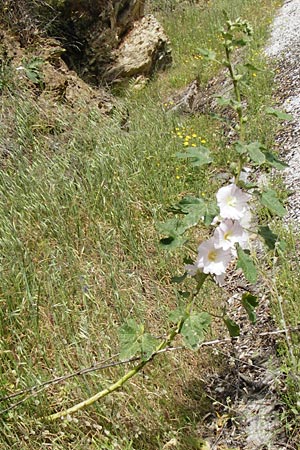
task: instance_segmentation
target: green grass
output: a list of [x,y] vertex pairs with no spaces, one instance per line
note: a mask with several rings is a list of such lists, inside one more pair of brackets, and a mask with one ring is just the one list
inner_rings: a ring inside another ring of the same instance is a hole
[[[178,5],[170,12],[161,11],[160,18],[171,40],[174,54],[174,67],[139,92],[129,89],[122,95],[129,112],[129,133],[120,129],[118,111],[113,118],[105,119],[92,109],[75,114],[62,105],[45,111],[29,93],[14,86],[4,91],[1,115],[4,125],[0,133],[1,148],[9,144],[10,156],[4,160],[0,176],[0,242],[1,250],[0,345],[1,359],[0,392],[3,396],[108,358],[118,353],[117,328],[125,319],[133,317],[146,324],[156,335],[166,331],[168,310],[179,302],[169,277],[183,270],[180,253],[166,254],[159,249],[156,223],[167,216],[167,208],[188,193],[211,198],[221,182],[203,169],[193,168],[173,156],[184,147],[175,129],[185,127],[182,135],[199,135],[214,152],[216,159],[214,174],[218,174],[231,159],[226,135],[219,123],[206,116],[181,116],[165,111],[163,104],[167,96],[199,76],[203,84],[217,73],[217,68],[194,58],[200,47],[210,46],[220,53],[221,47],[218,32],[224,7],[234,17],[240,15],[251,20],[256,34],[248,57],[265,70],[264,61],[260,54],[276,4],[273,0],[263,0],[258,7],[251,1],[216,0],[204,7]],[[75,378],[53,386],[26,401],[2,416],[0,448],[38,449],[50,444],[52,449],[126,449],[158,449],[173,438],[179,440],[178,448],[185,449],[187,439],[191,441],[190,448],[200,448],[199,425],[203,416],[212,409],[200,380],[206,370],[218,371],[209,350],[200,354],[174,353],[160,357],[119,392],[81,413],[66,424],[48,424],[40,418],[51,411],[70,406],[92,395],[125,373],[125,367],[110,369]],[[259,72],[253,81],[249,99],[249,115],[248,138],[273,144],[274,123],[264,120],[263,107],[271,103],[272,72]],[[216,308],[222,292],[209,287],[205,293],[210,307]],[[279,289],[297,292],[286,266]],[[288,304],[296,308],[295,299]],[[10,402],[2,402],[4,409]]]

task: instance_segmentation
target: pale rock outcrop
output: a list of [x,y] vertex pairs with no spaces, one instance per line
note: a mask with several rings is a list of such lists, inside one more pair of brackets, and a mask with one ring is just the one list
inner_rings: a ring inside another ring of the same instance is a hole
[[135,22],[133,29],[126,35],[121,44],[113,53],[114,63],[104,76],[112,81],[124,78],[141,75],[148,77],[152,75],[155,71],[163,70],[170,66],[172,60],[170,42],[159,22],[151,15],[147,15],[140,20]]

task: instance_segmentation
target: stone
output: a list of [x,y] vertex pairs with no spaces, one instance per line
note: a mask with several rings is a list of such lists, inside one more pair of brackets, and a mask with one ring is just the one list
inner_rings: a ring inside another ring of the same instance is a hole
[[[144,16],[145,0],[49,0],[45,2],[30,2],[26,0],[5,0],[5,9],[3,13],[4,18],[9,27],[18,37],[23,47],[35,41],[36,37],[40,35],[58,39],[65,50],[63,57],[69,68],[76,71],[85,81],[95,85],[101,84],[103,72],[112,61],[112,53],[120,44],[123,38],[132,28],[135,22]],[[0,4],[0,12],[2,11]]]
[[165,69],[171,65],[172,61],[170,42],[159,22],[151,15],[147,15],[140,20],[135,22],[133,29],[125,36],[121,44],[113,53],[114,62],[111,67],[103,76],[111,81],[117,81],[121,79],[142,75],[149,78],[154,72]]

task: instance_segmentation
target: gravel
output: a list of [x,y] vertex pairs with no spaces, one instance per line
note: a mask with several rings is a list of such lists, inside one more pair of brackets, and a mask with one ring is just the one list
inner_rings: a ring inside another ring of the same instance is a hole
[[290,225],[294,225],[299,231],[300,227],[300,115],[300,67],[299,63],[300,57],[300,0],[287,0],[283,5],[273,23],[272,28],[271,36],[265,51],[266,55],[275,62],[276,68],[276,75],[275,79],[278,89],[276,93],[280,108],[293,115],[293,121],[285,124],[282,131],[278,134],[277,139],[281,156],[290,166],[284,171],[284,181],[286,186],[290,193],[288,203],[288,213],[286,219]]

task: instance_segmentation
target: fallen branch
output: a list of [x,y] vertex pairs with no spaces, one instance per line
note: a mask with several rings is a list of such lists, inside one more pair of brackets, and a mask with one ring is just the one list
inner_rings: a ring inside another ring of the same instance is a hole
[[[129,364],[135,362],[140,361],[141,357],[135,357],[122,361],[113,361],[109,362],[113,357],[117,357],[119,355],[114,355],[114,356],[98,364],[94,364],[87,368],[80,369],[72,373],[51,379],[42,383],[19,391],[1,398],[0,399],[0,403],[29,393],[29,395],[0,412],[1,415],[15,408],[32,397],[35,396],[50,386],[63,382],[72,378],[113,367]],[[288,332],[293,332],[300,331],[300,325],[296,327],[259,333],[258,336],[264,336],[284,334]],[[203,342],[200,347],[211,346],[217,345],[232,341],[232,338],[217,339],[209,341]],[[182,346],[169,346],[154,353],[152,356],[159,355],[157,354],[187,349]],[[255,367],[262,369],[262,367],[256,366]]]

